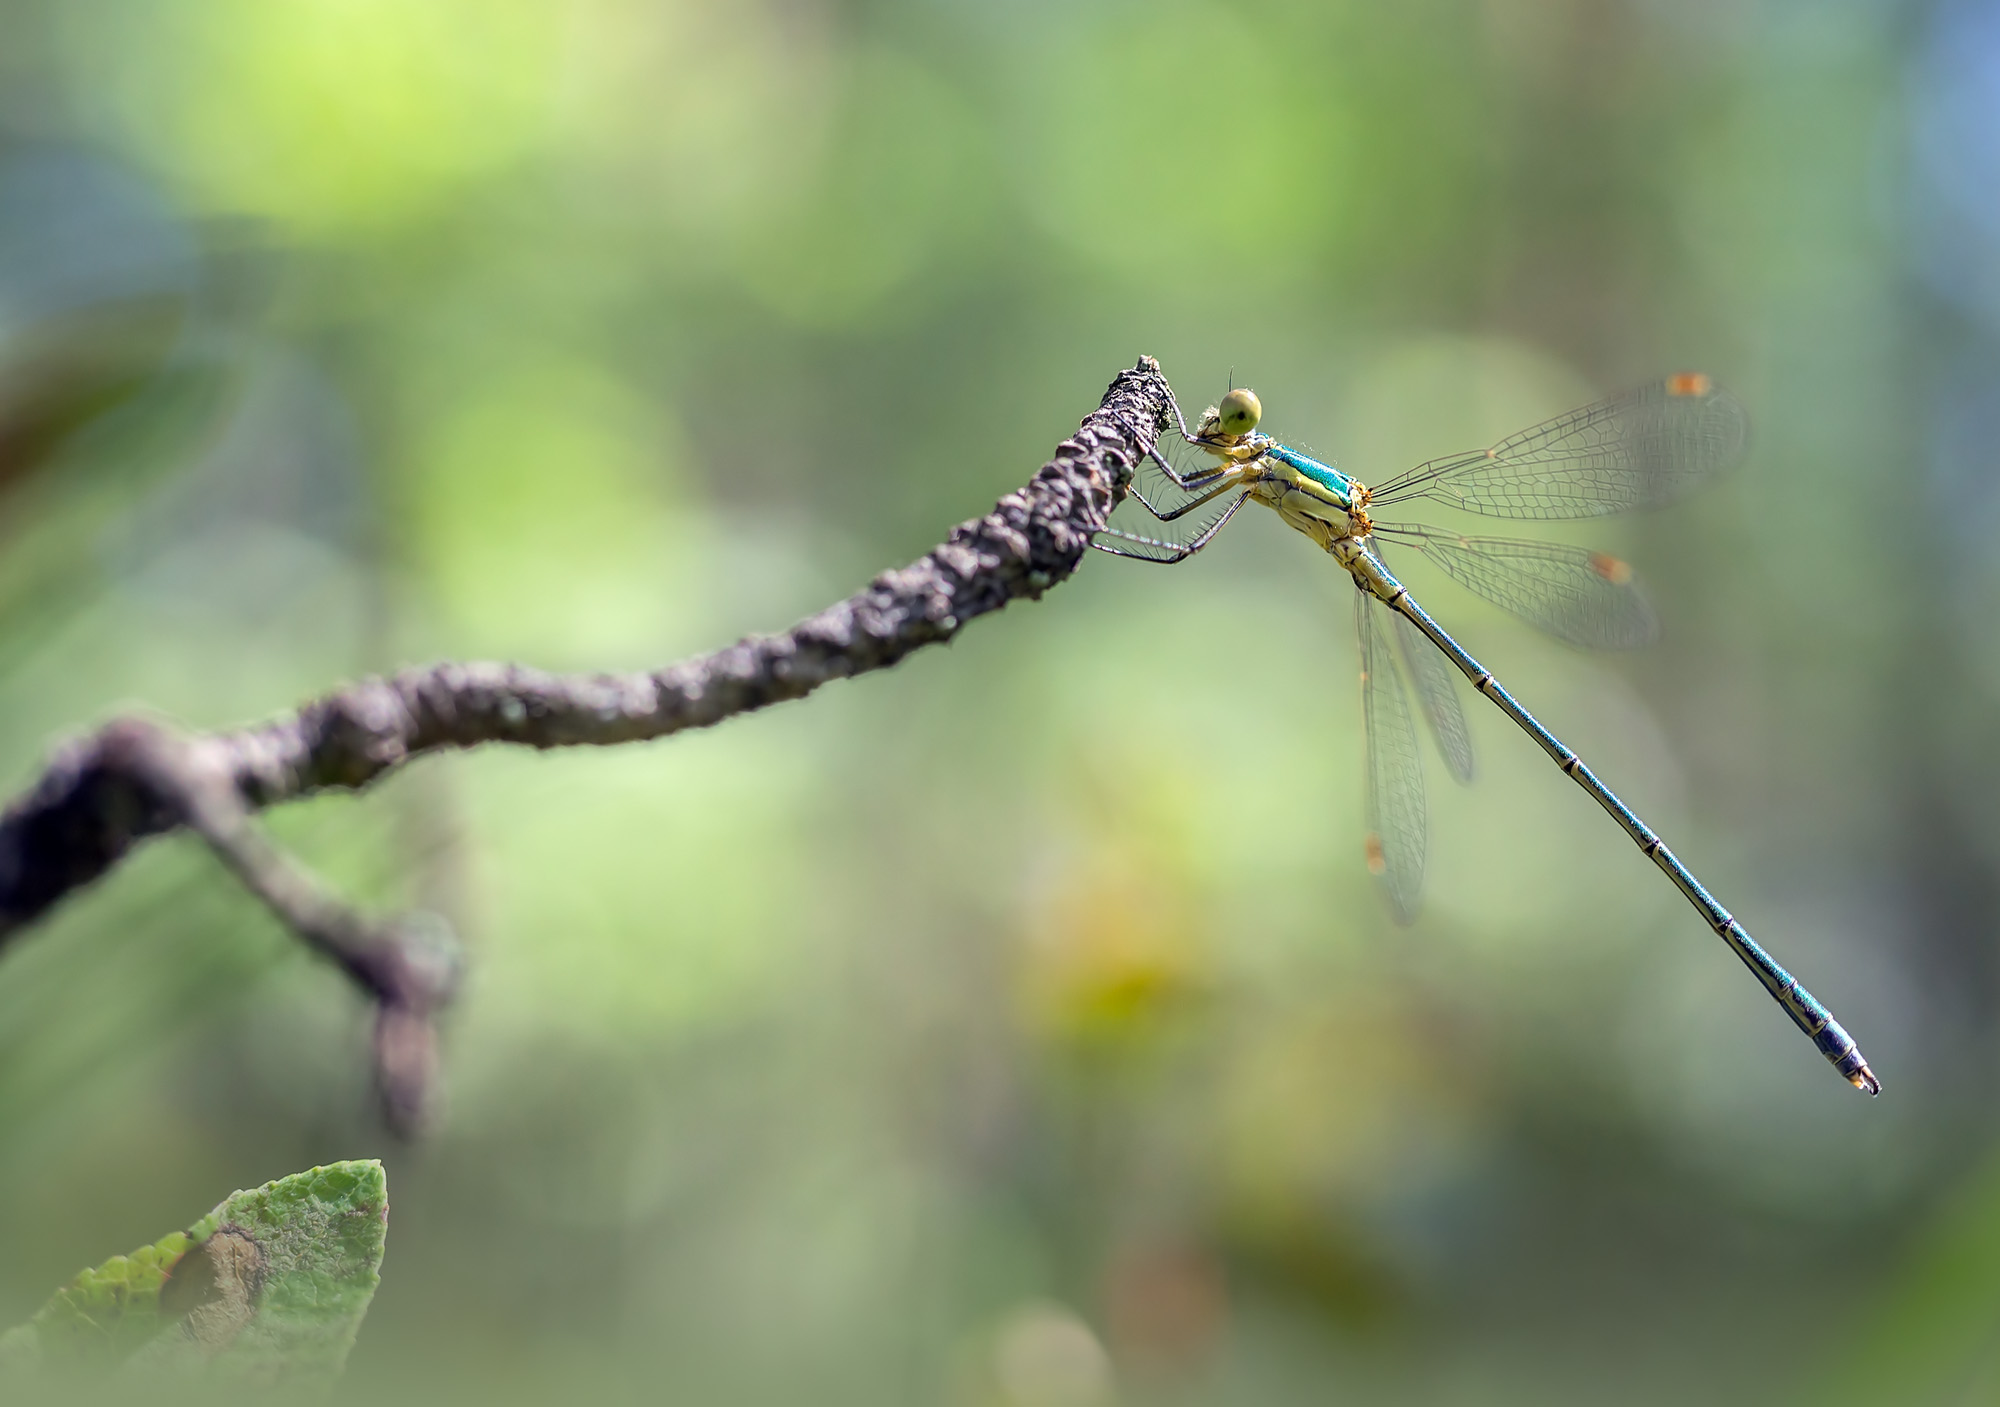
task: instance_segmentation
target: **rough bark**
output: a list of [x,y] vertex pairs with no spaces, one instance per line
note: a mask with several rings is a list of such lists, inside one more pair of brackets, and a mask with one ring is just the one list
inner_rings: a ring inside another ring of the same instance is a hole
[[989,514],[958,525],[937,548],[780,634],[750,637],[719,651],[645,673],[557,675],[510,663],[441,663],[348,684],[268,722],[223,732],[188,736],[155,719],[123,716],[57,749],[36,781],[0,815],[0,948],[66,896],[103,876],[140,840],[184,826],[200,834],[229,869],[309,945],[335,962],[377,1003],[376,1071],[390,1122],[409,1129],[423,1116],[435,1063],[430,1019],[455,987],[456,961],[434,925],[413,916],[371,921],[349,910],[271,843],[254,824],[253,811],[321,791],[362,788],[424,753],[496,743],[535,747],[604,746],[654,739],[808,694],[829,681],[893,665],[919,647],[949,640],[970,621],[1021,598],[1034,598],[1072,574],[1163,424],[1172,395],[1155,361],[1144,358],[1114,380],[1099,406],[1024,487],[1003,497]]

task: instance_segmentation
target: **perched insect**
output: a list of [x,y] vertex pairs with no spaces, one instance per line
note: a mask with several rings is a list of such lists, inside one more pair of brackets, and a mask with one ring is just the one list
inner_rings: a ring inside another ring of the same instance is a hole
[[1417,550],[1460,584],[1565,641],[1588,647],[1630,647],[1651,641],[1657,625],[1625,562],[1602,553],[1530,540],[1470,537],[1416,524],[1377,522],[1373,511],[1426,498],[1492,517],[1548,520],[1592,517],[1667,503],[1738,460],[1748,424],[1741,406],[1704,374],[1686,373],[1554,418],[1484,449],[1434,460],[1373,488],[1258,431],[1263,407],[1252,391],[1234,388],[1190,430],[1176,403],[1175,427],[1187,450],[1178,469],[1156,445],[1146,458],[1165,480],[1149,493],[1135,478],[1131,494],[1156,520],[1189,525],[1178,534],[1155,537],[1107,528],[1091,544],[1115,555],[1166,564],[1183,562],[1207,545],[1246,501],[1261,502],[1333,556],[1354,580],[1367,744],[1367,862],[1400,922],[1414,917],[1424,875],[1427,823],[1416,731],[1390,638],[1393,633],[1447,767],[1461,781],[1472,775],[1471,744],[1447,661],[1529,735],[1614,820],[1677,887],[1844,1077],[1873,1096],[1881,1087],[1855,1043],[1822,1005],[1764,951],[1648,826],[1437,623],[1383,563],[1383,541]]

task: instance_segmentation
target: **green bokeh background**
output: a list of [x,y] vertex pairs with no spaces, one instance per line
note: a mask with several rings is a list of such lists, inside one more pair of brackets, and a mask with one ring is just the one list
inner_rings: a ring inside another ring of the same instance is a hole
[[474,974],[449,1026],[450,1116],[424,1147],[390,1147],[369,1112],[363,1005],[183,838],[151,845],[0,958],[0,1324],[20,1320],[81,1266],[156,1238],[235,1188],[337,1158],[385,1156],[394,1208],[384,1282],[343,1388],[350,1401],[1101,1404],[1980,1402],[2000,1393],[2000,1164],[1994,1163],[2000,531],[2000,24],[1971,0],[1420,0],[1407,4],[749,0],[0,0],[0,771],[19,786],[59,737],[137,703],[200,727],[266,716],[337,680],[435,657],[512,658],[551,668],[643,668],[786,624],[916,555],[1024,479],[1142,351],[1198,406],[1233,379],[1261,392],[1270,429],[1369,480],[1673,369],[1710,370],[1753,408],[1756,443],[1742,472],[1684,507],[1553,534],[1619,551],[1648,577],[1667,634],[1643,656],[1584,657],[1410,566],[1419,595],[1640,811],[1860,1039],[1888,1088],[1872,1103],[1841,1084],[1631,845],[1506,722],[1468,697],[1481,778],[1461,792],[1433,767],[1431,880],[1424,917],[1396,930],[1361,866],[1359,716],[1345,579],[1266,514],[1172,574],[1094,557],[1073,581],[895,669],[709,732],[601,753],[435,757],[366,795],[287,807],[270,823],[314,865],[370,904],[437,907],[467,934]]

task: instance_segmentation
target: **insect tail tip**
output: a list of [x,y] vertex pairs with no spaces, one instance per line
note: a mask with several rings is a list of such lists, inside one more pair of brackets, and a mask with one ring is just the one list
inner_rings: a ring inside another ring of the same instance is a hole
[[1880,1082],[1867,1065],[1863,1064],[1847,1078],[1858,1089],[1873,1097],[1879,1095],[1881,1090]]

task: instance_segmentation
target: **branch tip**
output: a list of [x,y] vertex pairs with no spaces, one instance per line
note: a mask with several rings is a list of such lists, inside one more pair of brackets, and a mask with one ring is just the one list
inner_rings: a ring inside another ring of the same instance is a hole
[[148,715],[123,716],[56,750],[35,782],[0,814],[0,947],[65,897],[102,877],[139,841],[182,826],[198,833],[221,862],[306,945],[337,964],[376,1004],[374,1067],[384,1118],[398,1133],[414,1134],[436,1115],[438,1058],[435,1018],[459,987],[462,965],[457,939],[439,916],[415,912],[372,921],[344,904],[255,825],[254,811],[328,789],[358,790],[422,754],[502,742],[533,747],[606,746],[657,738],[806,695],[828,681],[892,666],[917,648],[951,640],[968,622],[1020,598],[1035,599],[1071,575],[1165,425],[1172,395],[1153,357],[1117,375],[1098,406],[1025,486],[1002,497],[990,513],[954,527],[941,545],[908,566],[880,573],[859,592],[775,636],[752,636],[708,655],[640,674],[553,675],[514,664],[442,663],[348,684],[262,725],[192,736]]

